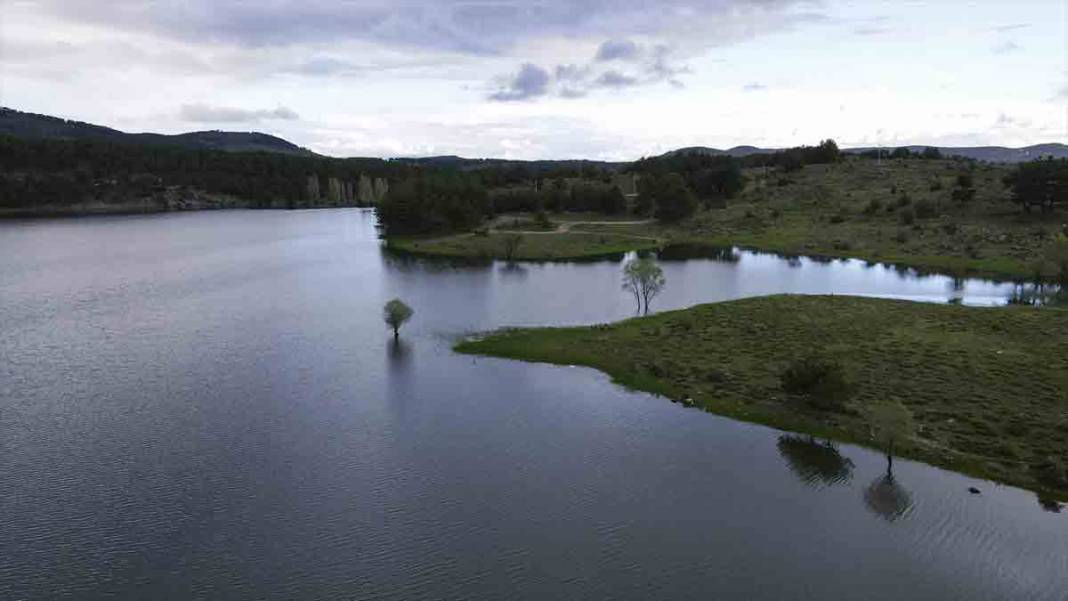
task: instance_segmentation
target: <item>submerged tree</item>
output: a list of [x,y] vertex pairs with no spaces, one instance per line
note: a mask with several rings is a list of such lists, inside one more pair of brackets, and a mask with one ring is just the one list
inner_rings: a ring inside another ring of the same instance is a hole
[[399,330],[402,325],[412,317],[415,311],[399,299],[393,299],[386,303],[383,316],[385,323],[393,329],[395,340],[399,337]]
[[644,314],[648,313],[650,301],[664,289],[666,281],[662,270],[651,257],[631,259],[624,267],[624,279],[623,288],[633,293],[637,303],[638,311],[641,312],[644,304]]

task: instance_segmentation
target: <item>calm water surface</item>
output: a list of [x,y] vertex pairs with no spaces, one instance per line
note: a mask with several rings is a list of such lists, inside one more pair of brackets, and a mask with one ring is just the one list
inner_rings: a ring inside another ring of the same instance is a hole
[[[633,300],[620,290],[619,263],[456,266],[383,254],[375,238],[373,214],[358,209],[302,212],[225,212],[0,223],[0,599],[1022,599],[1063,600],[1068,589],[1068,514],[1042,509],[1034,494],[900,460],[889,480],[881,456],[846,444],[834,449],[777,431],[705,414],[617,387],[596,371],[459,356],[449,349],[457,336],[506,325],[606,322],[631,315]],[[928,277],[852,262],[821,263],[742,253],[732,259],[664,261],[668,287],[655,309],[778,292],[858,294],[983,304],[1002,303],[1012,291],[1009,285]],[[381,305],[396,295],[410,302],[417,314],[395,346],[380,317]]]

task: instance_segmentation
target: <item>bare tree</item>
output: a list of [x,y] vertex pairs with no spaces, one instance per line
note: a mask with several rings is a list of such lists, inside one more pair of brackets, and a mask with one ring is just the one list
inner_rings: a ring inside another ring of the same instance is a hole
[[644,304],[644,314],[648,314],[650,301],[663,290],[666,280],[661,269],[651,257],[631,259],[624,267],[624,273],[623,289],[630,291],[634,294],[638,307],[638,311],[641,312]]
[[386,303],[383,315],[384,321],[393,329],[395,340],[399,338],[399,330],[401,326],[413,316],[414,310],[398,299],[393,299]]

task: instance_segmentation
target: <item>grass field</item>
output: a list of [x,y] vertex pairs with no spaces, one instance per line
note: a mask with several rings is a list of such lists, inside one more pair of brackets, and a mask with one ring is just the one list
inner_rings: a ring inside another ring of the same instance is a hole
[[[539,259],[592,256],[605,252],[641,249],[669,243],[698,243],[719,246],[734,245],[789,254],[849,257],[903,265],[951,274],[1019,279],[1053,276],[1048,265],[1042,267],[1040,259],[1057,234],[1068,228],[1068,213],[1025,214],[1009,200],[1010,191],[1001,183],[1010,166],[976,166],[971,172],[976,192],[974,199],[964,205],[951,198],[957,175],[968,170],[967,164],[948,160],[884,160],[880,166],[876,161],[852,159],[833,165],[810,165],[795,173],[763,175],[759,170],[750,171],[748,188],[724,207],[705,210],[681,224],[575,224],[566,234],[523,243],[518,258]],[[421,253],[460,256],[500,256],[496,248],[504,245],[498,240],[458,236],[419,244]],[[603,241],[590,233],[610,236]],[[566,218],[554,215],[554,223]]]
[[[518,260],[557,260],[591,258],[616,255],[632,250],[654,248],[661,244],[657,240],[607,233],[574,232],[562,233],[532,233],[519,234],[522,240],[512,258]],[[415,238],[391,238],[388,242],[390,249],[419,254],[486,259],[508,259],[505,241],[509,234],[489,233],[488,235],[465,234],[440,238],[425,239]]]
[[832,165],[812,165],[781,179],[776,174],[764,181],[755,172],[751,186],[726,209],[705,212],[673,232],[673,237],[713,243],[726,243],[796,254],[843,256],[895,263],[954,274],[1033,278],[1043,251],[1068,222],[1066,213],[1025,215],[1010,199],[1010,192],[1001,182],[1010,169],[1006,166],[978,166],[971,172],[976,192],[975,199],[963,205],[951,198],[957,174],[965,172],[965,165],[949,161],[896,160],[879,165],[869,160],[854,160]]
[[[846,297],[774,296],[707,305],[594,327],[507,330],[457,345],[460,352],[601,369],[622,384],[692,404],[712,412],[795,431],[878,447],[886,431],[894,431],[896,454],[1035,490],[1051,498],[1068,499],[1068,311],[1019,307],[977,308]],[[788,363],[815,349],[842,364],[856,391],[843,412],[820,411],[784,395],[779,376]]]

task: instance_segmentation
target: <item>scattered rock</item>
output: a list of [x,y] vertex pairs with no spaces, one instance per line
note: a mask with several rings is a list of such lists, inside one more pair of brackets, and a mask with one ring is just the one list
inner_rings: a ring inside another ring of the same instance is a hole
[[981,492],[978,488],[974,487],[968,487],[968,492],[974,495],[982,494],[981,493]]

